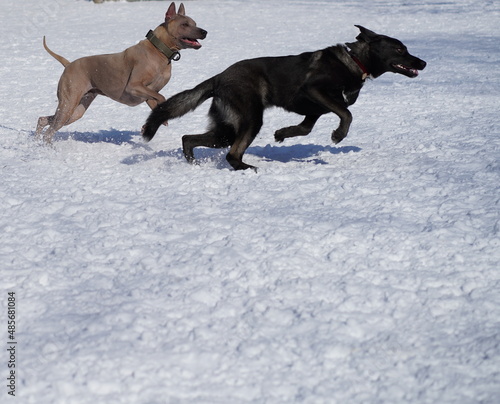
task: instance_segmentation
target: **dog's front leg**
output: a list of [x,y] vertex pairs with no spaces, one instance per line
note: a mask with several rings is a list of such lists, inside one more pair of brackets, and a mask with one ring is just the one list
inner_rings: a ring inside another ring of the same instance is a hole
[[152,99],[148,99],[147,101],[146,99],[146,102],[151,109],[152,111],[158,104],[158,102],[156,100]]
[[340,142],[346,137],[350,127],[352,120],[352,115],[348,109],[344,107],[338,106],[336,110],[332,108],[332,112],[339,116],[340,120],[339,126],[332,134],[332,140],[335,145]]
[[138,84],[132,84],[127,88],[127,92],[134,97],[142,99],[146,101],[151,108],[153,108],[157,105],[166,101],[165,97],[159,93],[141,84],[137,83]]
[[303,121],[299,125],[291,126],[280,129],[275,132],[274,137],[277,142],[283,142],[285,138],[300,136],[305,136],[309,134],[314,126],[319,117],[320,116],[315,116],[307,115]]
[[318,90],[314,89],[309,94],[312,99],[335,114],[340,117],[340,122],[338,128],[334,130],[331,137],[334,144],[341,142],[347,135],[352,121],[352,115],[345,105],[343,105],[335,101],[324,95]]

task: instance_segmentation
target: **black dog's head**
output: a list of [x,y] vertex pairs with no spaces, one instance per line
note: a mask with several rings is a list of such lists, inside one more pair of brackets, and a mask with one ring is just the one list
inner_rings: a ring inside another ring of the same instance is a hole
[[399,73],[411,78],[418,76],[418,70],[422,70],[426,67],[426,62],[410,54],[404,44],[399,40],[384,35],[380,35],[359,25],[355,25],[360,29],[360,33],[356,38],[359,42],[348,44],[353,50],[358,47],[359,57],[364,56],[366,66],[373,77],[377,77],[386,72]]

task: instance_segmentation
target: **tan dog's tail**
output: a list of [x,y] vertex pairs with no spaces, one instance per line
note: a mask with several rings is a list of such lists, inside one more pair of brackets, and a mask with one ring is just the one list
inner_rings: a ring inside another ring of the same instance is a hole
[[43,45],[46,51],[53,57],[57,60],[65,67],[71,63],[65,58],[55,53],[50,49],[48,47],[46,43],[45,36],[43,38]]

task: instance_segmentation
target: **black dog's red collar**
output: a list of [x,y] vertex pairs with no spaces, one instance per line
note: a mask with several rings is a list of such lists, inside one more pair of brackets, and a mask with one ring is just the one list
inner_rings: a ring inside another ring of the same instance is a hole
[[363,82],[370,74],[364,65],[355,55],[350,52],[349,53],[349,54],[354,61],[359,67],[362,71],[363,73],[362,78]]

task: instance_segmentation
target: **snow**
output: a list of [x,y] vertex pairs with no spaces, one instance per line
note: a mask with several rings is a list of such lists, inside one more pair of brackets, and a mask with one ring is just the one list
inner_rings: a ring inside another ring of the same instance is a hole
[[166,97],[193,86],[242,58],[293,54],[354,40],[357,24],[402,40],[411,52],[429,63],[416,80],[389,73],[366,84],[352,110],[354,120],[348,137],[335,147],[329,137],[339,120],[333,115],[323,116],[309,137],[273,143],[274,130],[301,121],[301,117],[274,108],[266,112],[264,127],[246,155],[246,162],[259,167],[259,172],[234,172],[225,161],[225,150],[196,149],[200,165],[188,165],[182,156],[180,137],[187,133],[198,133],[205,128],[208,105],[171,123],[146,145],[138,133],[150,109],[145,105],[132,108],[98,97],[83,119],[57,133],[53,148],[34,141],[33,133],[37,118],[55,111],[57,83],[63,68],[42,49],[43,34],[52,49],[71,60],[86,55],[121,51],[139,40],[162,20],[169,2],[107,2],[103,4],[72,0],[5,0],[2,8],[0,84],[1,187],[0,238],[2,312],[6,314],[7,290],[17,294],[17,403],[134,403],[495,403],[500,401],[500,246],[499,237],[500,131],[498,109],[500,102],[500,4],[495,1],[301,1],[225,0],[185,1],[186,10],[208,34],[199,51],[186,50],[173,67],[173,79],[162,92]]

